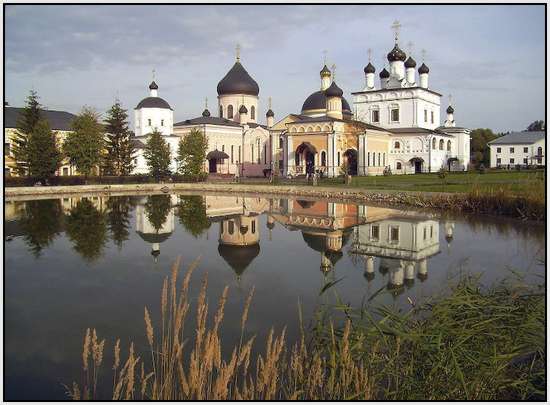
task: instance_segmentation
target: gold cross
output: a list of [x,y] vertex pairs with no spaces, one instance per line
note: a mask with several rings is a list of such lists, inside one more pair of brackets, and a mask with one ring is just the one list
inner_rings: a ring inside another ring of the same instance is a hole
[[239,61],[240,61],[240,53],[241,47],[239,43],[237,43],[236,48],[236,60]]
[[323,60],[325,66],[327,62],[327,50],[323,50]]
[[271,109],[272,107],[272,99],[270,96],[268,99],[268,108]]
[[209,108],[208,107],[208,97],[205,97],[205,109]]
[[155,72],[156,74],[154,67],[152,70],[152,76],[153,82],[155,79]]
[[332,72],[333,81],[335,81],[336,73],[336,64],[334,64],[331,66]]
[[413,44],[410,40],[407,44],[408,49],[410,57],[411,55],[412,57],[413,48]]

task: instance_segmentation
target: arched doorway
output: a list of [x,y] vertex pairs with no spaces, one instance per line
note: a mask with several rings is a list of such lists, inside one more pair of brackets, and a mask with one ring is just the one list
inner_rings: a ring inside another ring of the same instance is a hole
[[348,169],[348,174],[351,175],[357,175],[357,151],[354,149],[349,149],[344,152],[345,159],[346,158]]
[[414,157],[409,161],[414,168],[414,173],[422,173],[423,169],[423,165],[424,161],[422,158],[418,157]]
[[206,157],[206,158],[209,162],[209,173],[217,173],[218,164],[222,164],[224,163],[224,159],[228,159],[229,157],[225,152],[215,149],[215,150],[208,153]]
[[296,166],[302,166],[302,173],[309,174],[314,173],[315,169],[315,155],[317,152],[316,148],[309,142],[302,142],[297,148],[295,153],[296,159]]

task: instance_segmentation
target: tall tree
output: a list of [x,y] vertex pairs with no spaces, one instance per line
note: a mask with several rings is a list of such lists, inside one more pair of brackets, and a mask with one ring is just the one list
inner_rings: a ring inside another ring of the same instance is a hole
[[204,164],[206,157],[206,153],[208,146],[208,142],[207,138],[203,132],[197,129],[193,129],[185,136],[180,139],[178,146],[178,151],[176,159],[178,166],[178,172],[183,175],[195,179],[204,173]]
[[27,140],[26,148],[27,150],[27,167],[29,176],[37,178],[43,182],[49,177],[53,175],[60,166],[62,161],[62,156],[56,144],[56,136],[50,129],[49,124],[45,119],[41,119],[33,128]]
[[152,195],[148,197],[144,207],[149,222],[157,232],[163,227],[166,221],[171,209],[171,201],[169,195]]
[[470,150],[473,163],[477,166],[484,164],[485,166],[489,165],[490,155],[490,151],[487,143],[492,140],[497,138],[498,136],[494,134],[492,130],[487,128],[485,129],[479,128],[471,131],[470,136]]
[[544,131],[545,129],[545,125],[544,121],[540,120],[537,120],[533,122],[527,127],[527,131]]
[[69,159],[70,163],[75,166],[80,173],[87,177],[101,164],[103,155],[104,143],[103,135],[104,131],[104,127],[99,121],[99,116],[92,108],[84,107],[81,112],[73,121],[72,126],[73,132],[68,135],[63,146],[63,150]]
[[128,124],[128,116],[127,111],[123,109],[118,99],[107,113],[107,118],[105,119],[106,145],[107,155],[105,161],[105,171],[110,174],[117,175],[129,175],[134,167],[134,159],[135,149],[132,144],[131,135]]
[[35,257],[39,257],[43,249],[49,246],[62,231],[63,223],[63,215],[60,199],[51,199],[49,200],[30,200],[25,203],[25,209],[21,221],[21,228],[24,234],[23,239]]
[[196,238],[201,235],[210,228],[210,222],[206,213],[206,206],[202,196],[194,195],[196,196],[180,196],[180,203],[176,212],[178,218],[181,225],[192,235]]
[[72,209],[66,219],[66,232],[69,238],[73,243],[74,250],[82,256],[87,261],[92,262],[101,257],[105,245],[107,241],[107,227],[105,215],[94,206],[91,201],[87,199],[83,199]]
[[157,181],[161,178],[170,175],[171,171],[170,172],[171,154],[169,144],[164,140],[162,135],[156,128],[150,135],[146,143],[144,150],[144,157],[149,168],[150,173]]
[[41,120],[41,106],[38,100],[38,95],[36,91],[31,90],[29,96],[27,97],[26,104],[18,117],[16,125],[16,135],[13,141],[13,153],[16,164],[16,170],[21,175],[26,175],[28,170],[27,161],[28,163],[27,144],[28,139],[36,124]]
[[130,197],[126,196],[119,197],[112,197],[107,200],[107,223],[111,238],[120,250],[124,242],[129,239],[131,204]]

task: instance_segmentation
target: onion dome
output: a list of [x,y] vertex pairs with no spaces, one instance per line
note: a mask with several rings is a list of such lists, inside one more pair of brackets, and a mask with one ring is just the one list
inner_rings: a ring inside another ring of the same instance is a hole
[[372,281],[375,277],[375,273],[364,272],[363,276],[367,279],[368,282]]
[[333,81],[331,85],[325,90],[325,93],[326,97],[341,97],[343,96],[343,92],[342,89],[339,88],[334,81]]
[[266,117],[274,117],[274,113],[270,108],[266,113]]
[[364,73],[367,74],[371,73],[375,73],[375,67],[369,62],[367,66],[364,69]]
[[390,75],[388,71],[385,68],[380,72],[379,76],[381,79],[385,79],[390,77]]
[[405,62],[405,68],[415,68],[416,66],[416,62],[410,55],[409,57]]
[[330,76],[331,74],[331,72],[325,64],[323,68],[320,72],[321,77],[326,76]]
[[248,112],[247,108],[243,105],[241,105],[241,107],[239,109],[239,114],[247,114]]
[[446,110],[447,114],[453,114],[454,112],[454,110],[452,106],[450,104]]
[[422,64],[418,70],[419,74],[425,74],[429,73],[429,68],[424,64],[426,63],[422,63]]
[[145,98],[139,102],[135,109],[148,108],[152,108],[171,109],[170,105],[163,99],[159,97],[154,97],[150,96]]
[[152,90],[158,90],[158,86],[155,81],[152,81],[150,85],[149,84],[149,89]]
[[[303,115],[306,111],[316,110],[326,110],[326,100],[327,96],[326,96],[324,91],[320,90],[313,93],[307,97],[302,106],[301,110]],[[350,106],[346,99],[342,96],[342,111],[345,115],[347,111],[350,114],[352,114]]]
[[208,109],[206,107],[202,114],[203,117],[210,117],[211,115]]
[[397,43],[396,43],[393,49],[388,53],[387,58],[389,62],[401,61],[405,61],[406,57],[406,54],[399,47]]
[[259,87],[256,81],[252,78],[239,61],[236,61],[233,66],[217,85],[217,91],[218,95],[237,94],[244,94],[258,96],[259,92]]
[[260,248],[259,244],[244,246],[235,246],[220,244],[218,247],[218,251],[220,255],[239,277],[260,253]]

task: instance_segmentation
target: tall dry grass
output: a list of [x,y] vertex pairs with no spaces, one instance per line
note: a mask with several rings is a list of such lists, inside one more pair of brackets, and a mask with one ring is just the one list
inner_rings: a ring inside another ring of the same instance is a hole
[[[164,280],[161,296],[160,327],[156,330],[149,310],[145,306],[144,313],[145,330],[150,352],[143,358],[137,355],[132,341],[125,361],[121,360],[119,339],[114,346],[113,387],[111,400],[266,400],[289,399],[295,400],[336,399],[371,399],[372,388],[367,370],[360,357],[352,355],[350,336],[353,326],[349,320],[345,325],[341,336],[331,324],[328,344],[321,347],[308,346],[303,327],[300,340],[288,349],[285,337],[285,328],[281,331],[270,330],[263,353],[252,355],[255,335],[249,336],[246,332],[246,324],[253,295],[251,290],[244,306],[240,325],[241,333],[239,344],[234,347],[229,358],[222,354],[220,330],[229,288],[224,289],[214,313],[213,319],[209,322],[209,306],[207,300],[207,275],[203,278],[198,298],[196,313],[196,327],[194,331],[186,330],[186,320],[189,314],[189,284],[198,261],[193,262],[180,282],[179,271],[180,263],[179,258],[173,265],[171,275]],[[105,340],[99,341],[95,330],[86,332],[82,361],[85,378],[80,384],[75,382],[66,390],[72,399],[108,399],[97,397],[97,383],[103,356]]]

